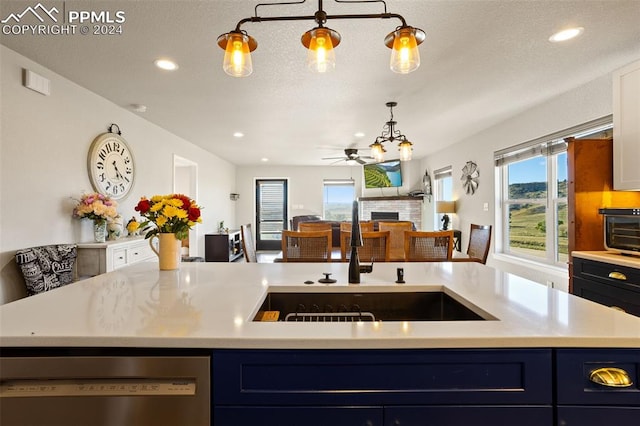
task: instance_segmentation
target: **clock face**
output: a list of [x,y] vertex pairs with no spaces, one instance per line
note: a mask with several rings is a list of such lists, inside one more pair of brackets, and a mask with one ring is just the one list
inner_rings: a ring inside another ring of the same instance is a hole
[[135,167],[132,153],[126,141],[120,135],[113,133],[103,133],[94,140],[90,148],[88,156],[88,166],[90,178],[93,186],[96,191],[117,200],[125,197],[133,187],[135,175]]
[[108,333],[122,330],[131,325],[131,319],[134,309],[134,295],[133,288],[126,278],[121,276],[116,275],[112,280],[104,282],[92,296],[90,312],[93,326],[99,331]]

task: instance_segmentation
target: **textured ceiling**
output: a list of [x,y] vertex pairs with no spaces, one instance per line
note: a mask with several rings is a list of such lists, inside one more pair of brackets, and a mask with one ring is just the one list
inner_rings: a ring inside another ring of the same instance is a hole
[[[57,4],[72,9],[123,11],[127,14],[122,35],[102,36],[0,36],[1,43],[63,76],[127,109],[132,104],[145,104],[149,110],[140,116],[238,165],[262,164],[260,158],[270,158],[269,164],[302,165],[324,165],[332,163],[320,158],[340,155],[343,147],[367,147],[381,131],[389,116],[386,101],[398,101],[394,113],[398,128],[414,143],[414,158],[421,158],[506,119],[530,107],[587,82],[640,57],[640,0],[568,1],[387,0],[387,11],[403,15],[409,24],[423,29],[428,36],[420,48],[422,64],[415,73],[400,76],[389,71],[389,50],[383,44],[384,37],[400,23],[396,20],[332,20],[327,25],[341,33],[342,41],[336,52],[336,70],[328,74],[313,74],[305,68],[306,51],[299,41],[302,33],[314,26],[313,21],[249,23],[241,27],[258,40],[258,49],[252,54],[254,73],[246,78],[232,78],[222,72],[223,51],[216,46],[217,36],[233,29],[239,20],[253,15],[257,1],[242,0],[176,1],[41,1],[46,6]],[[261,7],[260,16],[313,15],[318,2],[310,0],[303,4]],[[330,14],[383,12],[383,3],[347,4],[324,0],[324,9]],[[549,35],[568,26],[584,26],[584,35],[561,45],[548,42]],[[18,12],[38,1],[1,1],[0,16]],[[171,73],[154,68],[153,61],[159,57],[173,58],[180,68]],[[387,158],[397,157],[395,146],[389,147]],[[234,131],[246,134],[241,140],[233,137]],[[361,140],[353,136],[357,131],[366,134]]]

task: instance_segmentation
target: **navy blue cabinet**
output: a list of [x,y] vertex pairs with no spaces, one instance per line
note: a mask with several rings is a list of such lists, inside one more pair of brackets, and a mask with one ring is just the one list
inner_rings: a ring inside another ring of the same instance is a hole
[[312,406],[278,407],[271,406],[265,407],[243,407],[215,406],[214,411],[214,426],[241,426],[245,425],[276,426],[383,426],[383,407],[322,407]]
[[498,405],[496,406],[441,406],[419,407],[386,407],[384,415],[385,419],[384,426],[425,426],[429,425],[448,426],[538,426],[553,424],[553,411],[547,407],[531,407]]
[[[557,373],[556,383],[557,401],[558,426],[595,426],[619,424],[640,424],[640,349],[558,349],[556,353]],[[611,369],[617,369],[617,373],[623,373],[628,379],[628,385],[614,385],[606,386],[590,380],[593,372],[600,369],[609,369],[602,373],[605,378],[609,378]]]
[[504,424],[505,417],[517,419],[520,425],[551,425],[553,416],[552,397],[552,351],[548,349],[482,350],[455,350],[216,350],[212,358],[213,414],[215,426],[235,425],[339,425],[438,425],[442,426]]

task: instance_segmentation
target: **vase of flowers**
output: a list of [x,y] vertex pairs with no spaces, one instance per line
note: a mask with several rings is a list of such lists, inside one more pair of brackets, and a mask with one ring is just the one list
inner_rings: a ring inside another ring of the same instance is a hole
[[113,219],[118,216],[117,209],[117,202],[113,200],[109,197],[98,193],[90,193],[88,194],[83,194],[77,204],[73,211],[73,216],[77,218],[93,220],[94,238],[95,242],[105,242],[107,235],[107,221]]
[[[181,261],[181,240],[186,239],[189,231],[194,225],[202,222],[200,208],[193,199],[181,194],[171,194],[169,195],[157,195],[149,199],[143,196],[135,208],[146,221],[141,225],[142,229],[151,222],[154,226],[146,234],[145,238],[149,239],[151,249],[158,255],[161,270],[171,270],[178,269]],[[158,239],[158,250],[153,244],[153,239]]]

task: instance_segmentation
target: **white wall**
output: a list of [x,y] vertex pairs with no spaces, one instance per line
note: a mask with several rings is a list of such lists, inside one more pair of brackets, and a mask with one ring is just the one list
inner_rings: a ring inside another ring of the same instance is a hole
[[[72,199],[92,190],[87,171],[87,153],[92,140],[112,123],[117,123],[134,154],[138,175],[131,194],[121,202],[118,210],[126,219],[136,213],[133,208],[141,196],[171,193],[173,186],[173,155],[175,154],[199,164],[199,189],[196,200],[202,206],[203,224],[196,226],[199,254],[204,252],[204,234],[215,231],[215,224],[221,219],[233,225],[235,217],[235,204],[229,200],[229,193],[235,192],[235,166],[58,75],[28,59],[0,45],[0,91],[1,95],[0,152],[0,303],[5,303],[23,295],[24,290],[12,257],[17,249],[46,244],[90,241],[92,237],[90,221],[73,219],[71,214],[74,203]],[[45,96],[22,87],[22,68],[27,68],[40,74],[51,80],[51,96]]]
[[[487,130],[425,158],[422,163],[431,173],[435,170],[449,165],[453,166],[453,197],[457,202],[457,213],[452,216],[454,228],[462,230],[462,247],[464,252],[468,244],[469,228],[471,223],[494,225],[494,238],[496,234],[495,222],[496,206],[498,198],[495,188],[495,169],[493,163],[493,152],[505,148],[605,116],[612,113],[612,74],[608,74],[548,101]],[[488,264],[543,284],[552,281],[555,287],[566,290],[568,286],[568,272],[555,268],[541,268],[537,265],[509,261],[503,256],[490,256]],[[462,168],[467,161],[473,161],[478,165],[480,174],[480,186],[474,195],[465,194],[460,178]],[[425,212],[429,224],[433,219],[432,204],[430,209]],[[483,203],[488,203],[489,211],[483,211]],[[492,253],[495,247],[495,239],[491,248]]]

